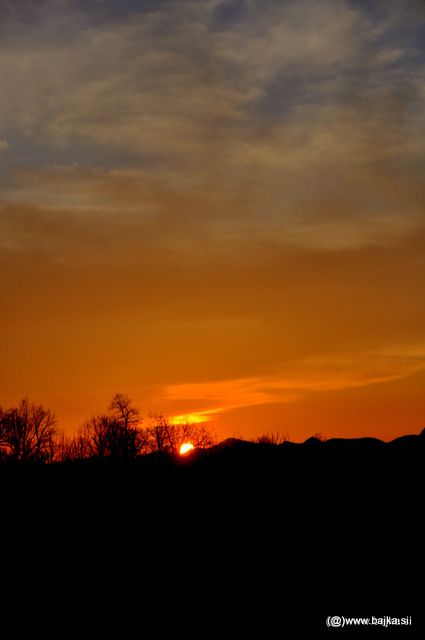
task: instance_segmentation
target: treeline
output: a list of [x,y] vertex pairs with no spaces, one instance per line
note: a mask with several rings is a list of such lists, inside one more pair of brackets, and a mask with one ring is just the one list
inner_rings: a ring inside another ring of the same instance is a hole
[[190,442],[196,448],[205,448],[214,444],[214,438],[205,425],[189,423],[174,424],[161,415],[151,417],[146,427],[140,416],[139,410],[125,394],[117,393],[113,398],[106,412],[91,417],[75,436],[69,436],[59,430],[55,416],[51,411],[24,398],[17,406],[5,410],[0,407],[0,463],[31,463],[44,464],[91,461],[130,462],[141,456],[156,452],[177,453],[183,443]]

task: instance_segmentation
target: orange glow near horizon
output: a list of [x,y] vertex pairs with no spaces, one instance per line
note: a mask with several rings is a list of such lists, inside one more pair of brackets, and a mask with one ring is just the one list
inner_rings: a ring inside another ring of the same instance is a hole
[[183,443],[180,447],[179,452],[181,456],[186,455],[191,452],[195,448],[193,444],[189,442],[185,443]]

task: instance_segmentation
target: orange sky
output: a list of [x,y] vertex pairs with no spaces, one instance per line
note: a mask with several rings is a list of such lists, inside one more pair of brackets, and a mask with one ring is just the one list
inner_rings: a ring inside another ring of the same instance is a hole
[[297,442],[318,431],[330,436],[374,435],[386,439],[423,429],[425,419],[425,218],[424,214],[425,102],[424,8],[422,2],[395,3],[330,0],[267,1],[202,0],[173,3],[96,2],[30,0],[19,7],[6,1],[0,10],[0,289],[1,299],[0,404],[7,407],[25,395],[54,409],[63,428],[74,433],[90,414],[104,410],[115,391],[129,393],[144,414],[161,411],[170,416],[202,414],[220,439],[232,435],[251,437],[267,431],[281,431]]

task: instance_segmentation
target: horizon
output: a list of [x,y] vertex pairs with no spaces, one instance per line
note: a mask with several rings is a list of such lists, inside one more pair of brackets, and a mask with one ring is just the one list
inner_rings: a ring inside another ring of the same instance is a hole
[[366,0],[183,0],[178,3],[99,0],[7,0],[0,5],[0,76],[3,92],[0,108],[0,293],[1,297],[0,406],[7,408],[25,397],[54,411],[61,428],[74,435],[90,416],[105,410],[117,390],[128,394],[144,415],[162,413],[177,423],[188,415],[195,424],[205,422],[220,441],[230,437],[252,439],[266,432],[280,432],[297,443],[320,431],[328,437],[374,437],[387,441],[402,435],[420,433],[425,421],[425,184],[425,4],[420,1]]
[[[214,427],[213,419],[208,417],[205,421],[203,413],[174,416],[170,416],[160,411],[156,412],[148,411],[145,414],[129,395],[116,392],[109,401],[117,395],[127,399],[136,410],[139,417],[139,429],[148,429],[161,422],[177,429],[186,426],[205,428],[215,445],[231,439],[253,442],[265,437],[300,444],[311,438],[316,438],[323,441],[335,439],[361,439],[368,438],[377,439],[383,442],[390,442],[403,436],[419,435],[425,431],[424,425],[419,425],[417,429],[409,431],[405,430],[399,433],[393,433],[390,437],[378,436],[372,432],[365,433],[360,430],[355,433],[346,434],[342,428],[330,433],[312,429],[298,432],[298,437],[291,437],[291,429],[274,428],[266,423],[257,423],[258,429],[250,434],[231,427],[220,433]],[[111,416],[110,409],[110,402],[90,412],[77,424],[70,425],[62,422],[54,408],[27,396],[23,396],[10,405],[0,405],[0,412],[15,411],[23,402],[27,402],[31,407],[38,407],[53,417],[57,437],[66,436],[73,438],[83,434],[86,427],[93,420],[105,416]]]

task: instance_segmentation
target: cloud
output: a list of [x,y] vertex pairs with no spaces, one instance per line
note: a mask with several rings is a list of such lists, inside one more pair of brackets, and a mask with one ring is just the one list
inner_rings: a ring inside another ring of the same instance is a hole
[[197,407],[201,404],[202,409],[195,412],[210,419],[216,414],[239,408],[266,404],[291,402],[302,399],[307,394],[340,390],[366,386],[402,379],[421,371],[425,371],[425,345],[406,345],[369,353],[359,353],[331,358],[324,364],[323,358],[318,359],[300,360],[287,366],[284,374],[267,377],[256,377],[226,380],[172,385],[164,389],[163,398],[167,401],[185,401],[189,409],[191,401]]
[[[1,44],[0,75],[5,97],[0,107],[1,135],[7,135],[11,145],[8,155],[11,166],[31,168],[18,180],[6,171],[1,182],[2,199],[79,212],[103,207],[106,219],[115,205],[108,196],[120,182],[129,186],[127,195],[120,189],[124,208],[132,208],[134,217],[165,208],[161,190],[179,202],[188,201],[186,215],[178,205],[178,215],[230,237],[275,238],[285,244],[313,248],[356,248],[370,244],[391,242],[417,227],[422,216],[419,195],[424,157],[425,101],[420,44],[409,36],[416,27],[412,15],[400,9],[395,23],[382,3],[380,19],[350,2],[303,0],[299,2],[239,3],[236,20],[222,3],[205,2],[159,3],[137,13],[132,2],[112,20],[109,2],[99,14],[93,3],[26,3],[25,13],[13,12],[6,21],[12,36]],[[34,187],[41,169],[51,182]],[[147,192],[143,182],[162,186]],[[64,188],[60,193],[54,186],[60,182]]]

